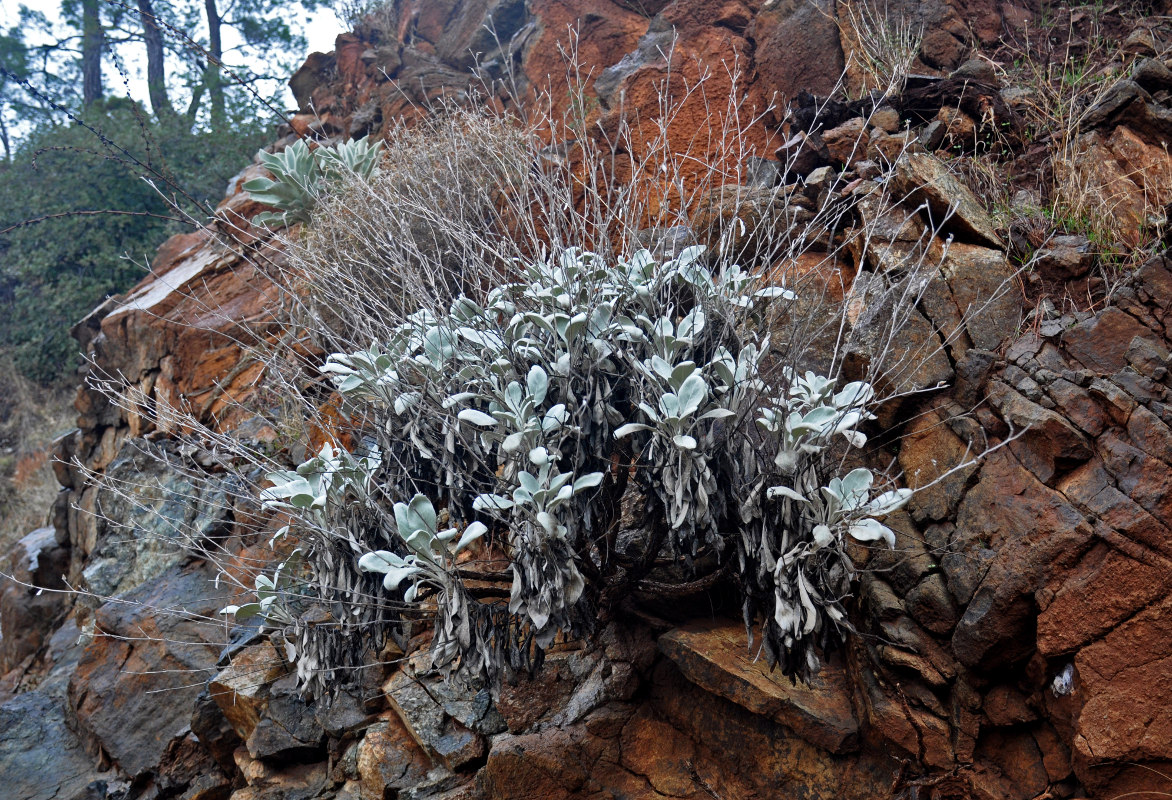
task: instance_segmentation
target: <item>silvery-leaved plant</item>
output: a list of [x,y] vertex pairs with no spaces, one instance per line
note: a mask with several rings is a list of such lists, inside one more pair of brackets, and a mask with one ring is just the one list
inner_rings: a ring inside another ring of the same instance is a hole
[[368,181],[377,169],[383,144],[380,140],[373,143],[364,138],[311,150],[305,140],[299,139],[279,153],[257,152],[257,158],[273,177],[258,177],[245,182],[242,187],[254,201],[277,208],[278,212],[262,212],[252,220],[257,225],[273,227],[308,221],[318,200],[330,184],[352,174]]
[[513,580],[510,594],[509,613],[525,616],[533,626],[538,641],[547,646],[569,620],[571,610],[581,597],[585,582],[575,562],[570,539],[570,526],[574,521],[572,514],[565,513],[575,495],[600,485],[605,477],[601,472],[590,473],[575,479],[572,473],[556,471],[555,465],[544,452],[536,458],[533,474],[526,469],[517,472],[517,485],[509,496],[490,493],[480,495],[473,501],[473,507],[507,521],[513,533],[514,546],[525,555],[512,563]]
[[866,409],[874,397],[873,388],[864,382],[850,382],[840,391],[834,392],[835,381],[810,372],[800,375],[790,369],[785,372],[789,387],[786,397],[774,398],[775,406],[762,408],[756,422],[762,429],[780,437],[775,464],[783,474],[794,475],[804,456],[816,455],[826,448],[834,434],[841,434],[855,447],[862,447],[866,442],[866,435],[856,429],[863,421],[874,418]]
[[324,511],[328,496],[332,493],[337,497],[350,490],[364,499],[369,491],[371,475],[382,462],[377,446],[365,454],[357,456],[327,441],[318,454],[291,471],[283,470],[270,473],[265,477],[273,485],[261,491],[261,499],[266,507],[317,512]]
[[[266,503],[336,528],[342,551],[323,546],[308,555],[317,573],[345,589],[330,599],[352,604],[356,618],[387,626],[393,618],[362,590],[372,573],[382,573],[382,589],[410,607],[434,603],[437,632],[433,642],[435,664],[492,677],[502,669],[532,665],[559,635],[589,632],[599,606],[671,579],[656,572],[665,562],[686,575],[726,570],[742,592],[746,622],[760,636],[767,656],[791,676],[806,677],[849,628],[844,604],[854,572],[845,542],[890,545],[894,537],[882,520],[908,498],[906,490],[873,491],[875,479],[865,468],[836,474],[845,452],[865,445],[873,387],[776,366],[766,324],[741,325],[746,318],[763,319],[770,303],[793,303],[795,294],[730,264],[711,264],[703,247],[691,247],[660,263],[646,249],[615,261],[574,247],[517,267],[499,283],[457,297],[446,311],[425,308],[406,316],[368,349],[330,354],[322,368],[371,445],[359,456],[324,449],[310,466],[272,475]],[[463,578],[478,569],[461,550],[483,535],[490,551],[508,558],[509,592],[469,588]],[[320,653],[305,636],[298,652]],[[435,507],[451,520],[439,531]]]
[[408,503],[396,502],[393,510],[398,536],[410,552],[404,555],[391,551],[379,550],[363,554],[358,561],[358,568],[363,571],[384,574],[383,589],[395,592],[405,580],[410,584],[403,594],[403,601],[413,603],[422,588],[431,588],[438,593],[440,614],[433,643],[433,661],[437,667],[444,667],[471,643],[471,621],[466,607],[467,599],[454,583],[453,577],[458,554],[487,532],[487,528],[482,522],[474,521],[461,530],[455,527],[439,530],[437,514],[431,501],[422,494],[416,494]]
[[236,622],[241,623],[259,619],[262,623],[274,625],[293,622],[293,616],[289,608],[289,593],[295,584],[297,575],[304,560],[304,553],[300,548],[296,548],[280,563],[271,577],[262,573],[257,575],[254,580],[254,591],[257,601],[236,605],[228,605],[218,613],[232,616]]

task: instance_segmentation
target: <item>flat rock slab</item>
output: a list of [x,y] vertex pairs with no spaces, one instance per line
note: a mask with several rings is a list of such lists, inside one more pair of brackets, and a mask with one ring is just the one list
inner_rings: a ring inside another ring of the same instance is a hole
[[810,743],[834,753],[851,751],[857,744],[859,727],[851,705],[849,688],[842,668],[825,665],[809,684],[793,683],[779,672],[771,672],[764,659],[754,660],[743,623],[716,619],[670,630],[659,639],[660,648],[680,669],[687,678],[704,689],[785,726]]
[[383,689],[393,709],[399,716],[412,737],[423,750],[440,759],[452,771],[482,757],[485,752],[484,738],[451,716],[436,695],[442,696],[442,679],[418,677],[401,669],[387,681]]
[[61,702],[40,691],[33,691],[17,696],[0,707],[0,774],[3,778],[3,796],[23,800],[49,800],[53,798],[69,798],[83,791],[90,782],[110,775],[98,771],[77,736],[67,727]]
[[943,226],[944,232],[954,231],[958,236],[974,243],[1000,249],[1004,246],[983,207],[966,185],[954,176],[943,162],[928,153],[907,153],[897,162],[892,182],[896,198],[906,198],[911,205],[922,203],[926,205],[934,224]]
[[187,735],[193,707],[203,687],[202,681],[215,665],[222,647],[222,628],[206,622],[224,603],[213,583],[216,573],[206,565],[192,568],[175,567],[134,590],[100,607],[95,613],[96,628],[104,634],[96,636],[85,648],[69,686],[69,700],[77,715],[80,731],[103,749],[129,776],[135,777],[156,769],[176,741]]
[[288,672],[288,665],[270,642],[266,641],[245,648],[233,656],[230,664],[209,683],[209,693],[237,734],[241,739],[246,740],[250,737],[260,721],[267,704],[271,685]]

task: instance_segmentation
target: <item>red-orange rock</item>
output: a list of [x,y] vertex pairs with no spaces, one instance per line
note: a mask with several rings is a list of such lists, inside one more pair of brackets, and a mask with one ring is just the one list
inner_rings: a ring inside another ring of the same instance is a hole
[[84,652],[68,691],[81,730],[129,775],[136,776],[156,768],[173,742],[186,734],[193,704],[203,686],[192,682],[190,670],[204,670],[214,665],[219,655],[219,630],[179,614],[160,612],[156,609],[184,607],[190,613],[212,616],[220,606],[208,569],[175,570],[97,610],[95,615],[96,635]]
[[832,92],[842,76],[844,62],[835,18],[835,3],[824,0],[808,3],[762,3],[746,33],[756,44],[756,64],[763,90],[768,96],[776,91],[779,102],[794,99],[800,91],[808,91],[825,96]]
[[698,789],[690,767],[694,759],[694,746],[691,740],[671,726],[655,717],[648,709],[633,716],[623,730],[620,744],[622,765],[635,774],[645,776],[653,789],[660,794],[675,797],[687,797],[697,793]]
[[892,188],[897,196],[907,196],[917,203],[926,203],[935,224],[947,231],[955,231],[959,237],[972,243],[988,247],[1000,247],[1002,243],[982,205],[967,187],[957,179],[939,159],[929,154],[908,152],[897,161]]
[[1104,543],[1097,546],[1082,559],[1077,567],[1056,578],[1051,585],[1052,598],[1041,608],[1037,622],[1037,642],[1040,652],[1050,657],[1073,652],[1107,633],[1138,610],[1165,594],[1160,585],[1168,569],[1157,563],[1148,564],[1131,557]]
[[228,250],[213,245],[193,251],[168,267],[160,265],[157,272],[129,294],[123,304],[101,321],[101,334],[95,345],[98,366],[136,381],[166,366],[166,380],[154,384],[156,399],[164,406],[159,415],[165,419],[171,414],[190,414],[199,419],[219,418],[227,424],[236,412],[228,401],[240,402],[254,390],[260,364],[249,364],[244,347],[258,342],[258,335],[271,326],[275,290],[257,267]]
[[283,656],[276,651],[272,644],[266,641],[246,648],[235,655],[227,668],[218,674],[208,686],[209,693],[240,738],[247,740],[257,725],[263,712],[271,683],[288,672],[289,666]]
[[568,800],[585,782],[594,763],[585,759],[572,733],[556,729],[547,733],[516,736],[505,734],[494,741],[482,774],[484,787],[492,800],[521,800],[533,797]]
[[40,649],[66,609],[68,599],[63,578],[68,572],[69,552],[58,542],[54,527],[45,527],[31,532],[17,542],[5,565],[4,573],[15,580],[3,579],[0,583],[0,629],[3,633],[0,643],[0,675],[7,673]]
[[[1076,672],[1075,695],[1083,701],[1076,720],[1077,732],[1074,741],[1075,774],[1101,797],[1113,797],[1135,779],[1114,775],[1115,769],[1134,762],[1169,763],[1172,759],[1172,598],[1166,597],[1106,635],[1102,640],[1082,649],[1075,659]],[[1149,779],[1148,788],[1158,786],[1158,782]]]
[[547,656],[543,669],[532,677],[522,674],[506,678],[499,689],[495,707],[505,720],[511,733],[519,733],[552,716],[565,706],[576,689],[577,678],[581,673],[582,656],[576,652],[558,652]]
[[1062,334],[1062,343],[1070,354],[1088,368],[1100,374],[1109,375],[1127,366],[1126,351],[1134,336],[1151,336],[1149,329],[1124,312],[1116,308],[1107,308],[1101,313],[1077,325]]
[[983,703],[983,710],[990,723],[996,726],[1011,726],[1032,721],[1037,719],[1037,714],[1027,705],[1027,698],[1013,688],[1006,686],[997,686],[988,692]]
[[1044,792],[1049,782],[1042,760],[1042,755],[1033,736],[1026,729],[994,730],[982,735],[977,747],[976,756],[986,767],[986,773],[979,785],[983,791],[977,796],[995,800],[1031,800]]
[[869,139],[866,120],[861,117],[857,117],[821,134],[825,143],[830,156],[837,163],[846,166],[852,166],[855,162],[865,159],[867,154]]
[[1010,445],[1020,461],[1042,482],[1050,482],[1060,470],[1068,469],[1090,458],[1092,454],[1089,442],[1083,434],[1061,416],[1028,399],[1001,381],[993,381],[989,390],[989,403],[1007,423],[1022,434],[1022,444]]
[[909,503],[910,512],[919,520],[943,520],[954,514],[969,479],[976,470],[976,465],[951,472],[971,460],[971,446],[960,438],[944,422],[948,414],[947,410],[929,408],[911,420],[899,453],[899,460],[906,485],[918,490]]
[[1108,133],[1096,130],[1081,134],[1075,146],[1073,163],[1065,168],[1071,173],[1071,179],[1080,182],[1080,190],[1100,205],[1091,212],[1108,215],[1129,245],[1138,246],[1150,232],[1154,217],[1172,200],[1172,164],[1157,137],[1141,135],[1126,124],[1115,127]]
[[422,780],[433,766],[431,761],[415,742],[395,712],[388,711],[380,715],[379,721],[367,729],[359,746],[357,761],[362,800],[382,800],[388,793],[408,787]]
[[[970,584],[977,587],[952,637],[953,654],[964,664],[975,669],[1017,663],[1033,652],[1034,595],[1050,578],[1068,569],[1092,543],[1092,527],[1065,497],[1041,484],[1004,449],[988,457],[977,484],[965,496],[957,515],[956,556],[942,560],[950,583]],[[981,555],[984,548],[991,550],[990,560],[985,562]]]
[[708,780],[719,796],[776,797],[792,794],[848,800],[872,800],[890,788],[894,765],[889,747],[867,746],[857,753],[836,756],[818,748],[772,720],[700,688],[685,678],[670,661],[657,668],[651,679],[652,704],[659,717],[686,734],[697,744],[697,773]]
[[784,259],[773,266],[766,278],[766,285],[783,286],[795,292],[802,301],[814,303],[824,302],[834,307],[843,302],[850,289],[857,271],[856,266],[840,256],[816,251],[806,251],[791,259]]
[[806,740],[831,752],[845,752],[857,746],[858,725],[849,701],[849,693],[841,665],[825,664],[809,685],[792,683],[779,673],[771,672],[763,659],[756,658],[749,647],[745,628],[742,622],[718,621],[690,625],[673,630],[660,638],[660,647],[679,667],[688,678],[703,688],[784,725]]

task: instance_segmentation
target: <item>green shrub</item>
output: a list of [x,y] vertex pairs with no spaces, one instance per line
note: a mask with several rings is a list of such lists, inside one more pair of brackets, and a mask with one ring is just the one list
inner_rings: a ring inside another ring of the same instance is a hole
[[[78,125],[47,126],[37,130],[21,145],[12,161],[0,170],[0,258],[0,340],[22,374],[43,383],[72,379],[79,358],[68,330],[107,296],[125,291],[144,275],[152,253],[167,236],[186,229],[206,216],[223,195],[224,187],[265,132],[265,123],[243,121],[230,133],[191,132],[168,124],[147,125],[133,106],[113,105],[92,121],[112,145],[105,148],[92,131]],[[115,148],[119,147],[156,171],[155,175],[142,175],[143,167]]]

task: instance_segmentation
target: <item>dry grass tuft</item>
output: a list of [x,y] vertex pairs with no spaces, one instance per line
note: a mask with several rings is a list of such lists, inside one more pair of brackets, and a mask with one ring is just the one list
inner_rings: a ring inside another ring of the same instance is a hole
[[[1027,123],[1027,144],[1045,145],[1046,159],[1039,169],[1039,197],[1053,233],[1084,234],[1098,248],[1101,262],[1116,271],[1143,262],[1158,239],[1164,211],[1145,191],[1138,203],[1132,187],[1103,172],[1089,138],[1088,121],[1097,105],[1106,99],[1128,68],[1118,40],[1102,27],[1106,20],[1095,6],[1069,7],[1060,20],[1027,31],[1018,41],[1008,44],[998,69],[1003,83],[1018,89],[1018,109]],[[1144,175],[1127,175],[1139,187],[1145,186]]]
[[[306,275],[304,324],[321,332],[336,331],[350,347],[354,342],[383,340],[390,325],[425,299],[438,313],[450,297],[491,278],[506,266],[485,258],[484,234],[510,224],[500,212],[532,166],[533,154],[529,138],[518,123],[486,114],[449,109],[410,127],[401,125],[389,134],[383,167],[371,182],[352,177],[324,200],[301,238],[290,245],[296,269]],[[322,346],[341,345],[328,334]]]
[[919,52],[923,37],[923,27],[901,13],[891,13],[885,0],[880,8],[878,0],[849,0],[838,4],[836,21],[846,47],[849,73],[857,70],[861,78],[861,85],[851,87],[861,98],[874,89],[887,96],[895,96],[902,93],[912,66]]

